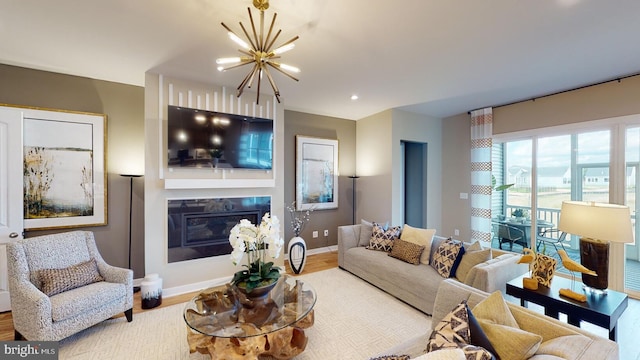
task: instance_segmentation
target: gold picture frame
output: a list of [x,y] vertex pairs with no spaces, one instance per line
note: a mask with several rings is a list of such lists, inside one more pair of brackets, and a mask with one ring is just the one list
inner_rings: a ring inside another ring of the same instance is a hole
[[106,115],[100,114],[51,109],[35,108],[6,107],[21,114],[23,129],[23,204],[24,226],[26,230],[37,230],[107,225],[108,221],[107,214],[107,184],[106,163],[107,123]]

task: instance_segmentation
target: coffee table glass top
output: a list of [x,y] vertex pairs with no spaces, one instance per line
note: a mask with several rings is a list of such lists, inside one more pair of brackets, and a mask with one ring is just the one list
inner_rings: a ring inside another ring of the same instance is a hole
[[191,329],[203,334],[217,337],[234,338],[241,338],[262,335],[282,329],[294,324],[307,316],[315,304],[316,300],[316,292],[308,283],[284,274],[267,296],[261,299],[249,299],[235,288],[227,284],[220,286],[206,289],[189,301],[185,307],[183,315],[186,323]]

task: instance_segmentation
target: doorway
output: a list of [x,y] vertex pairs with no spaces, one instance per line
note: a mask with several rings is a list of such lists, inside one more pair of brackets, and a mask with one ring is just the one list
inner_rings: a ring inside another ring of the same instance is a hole
[[427,180],[427,158],[428,144],[424,143],[405,141],[401,141],[401,146],[403,153],[403,181],[404,223],[413,227],[426,228],[427,208],[426,210]]

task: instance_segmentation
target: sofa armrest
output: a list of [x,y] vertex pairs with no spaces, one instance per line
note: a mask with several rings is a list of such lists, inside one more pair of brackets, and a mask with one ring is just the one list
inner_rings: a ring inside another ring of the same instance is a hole
[[348,249],[353,248],[358,246],[360,235],[362,225],[358,224],[354,225],[338,226],[338,265],[343,268],[344,262],[344,254]]
[[521,255],[513,253],[501,255],[498,257],[477,265],[472,268],[466,278],[464,283],[473,287],[489,293],[499,290],[506,294],[506,283],[511,280],[527,272],[528,268],[528,264],[518,264]]

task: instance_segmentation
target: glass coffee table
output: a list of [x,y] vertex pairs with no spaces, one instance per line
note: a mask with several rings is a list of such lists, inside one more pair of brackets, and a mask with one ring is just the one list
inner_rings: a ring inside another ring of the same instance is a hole
[[303,352],[308,341],[304,329],[311,327],[314,322],[313,308],[316,301],[316,294],[313,288],[307,283],[287,275],[283,275],[275,286],[267,295],[260,298],[249,298],[234,287],[228,284],[204,290],[187,303],[183,312],[184,320],[189,328],[188,339],[191,354],[197,352],[210,355],[212,359],[256,359],[269,356],[279,359],[289,359]]

